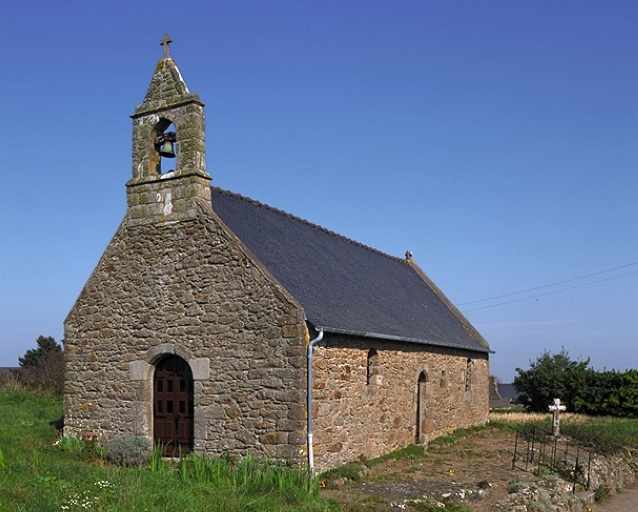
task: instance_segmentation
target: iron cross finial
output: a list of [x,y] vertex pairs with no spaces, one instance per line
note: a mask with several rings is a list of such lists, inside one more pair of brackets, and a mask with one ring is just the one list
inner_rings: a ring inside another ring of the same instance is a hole
[[160,42],[160,46],[161,44],[164,48],[164,59],[169,58],[169,44],[173,42],[172,38],[165,33],[162,40]]

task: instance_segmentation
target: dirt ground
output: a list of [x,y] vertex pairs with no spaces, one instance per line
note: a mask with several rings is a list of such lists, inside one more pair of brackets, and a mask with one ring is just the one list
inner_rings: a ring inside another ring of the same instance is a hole
[[638,489],[635,488],[631,489],[626,489],[620,494],[615,495],[606,503],[599,505],[595,505],[592,510],[594,512],[634,512],[638,511]]
[[[497,430],[488,430],[477,433],[453,446],[441,447],[430,446],[425,457],[397,460],[389,459],[366,470],[359,482],[340,479],[330,482],[324,493],[338,501],[345,512],[401,510],[410,510],[406,503],[412,501],[435,500],[439,502],[460,504],[474,512],[495,512],[495,504],[503,500],[508,494],[508,485],[513,481],[533,481],[538,479],[534,474],[511,469],[514,438],[512,434]],[[632,489],[611,497],[606,504],[592,506],[592,512],[638,512],[638,490]]]

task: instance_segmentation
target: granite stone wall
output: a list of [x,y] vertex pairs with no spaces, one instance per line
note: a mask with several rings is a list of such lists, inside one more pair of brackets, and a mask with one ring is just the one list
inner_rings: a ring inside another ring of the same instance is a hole
[[[144,101],[133,113],[133,177],[127,184],[128,213],[86,284],[65,322],[65,435],[103,439],[122,434],[153,437],[153,381],[156,362],[173,353],[187,361],[194,379],[194,451],[214,455],[224,452],[280,458],[306,464],[306,398],[306,349],[310,338],[303,310],[218,218],[211,207],[210,176],[206,171],[203,103],[189,91],[172,59],[167,56],[159,62]],[[461,426],[487,421],[488,378],[487,356],[411,344],[389,343],[328,335],[323,345],[314,348],[314,466],[320,471],[363,456],[374,457],[415,442],[417,421],[421,430],[420,443]],[[173,123],[176,135],[177,157],[173,169],[163,169],[157,143]]]
[[[321,471],[361,457],[373,458],[416,442],[424,442],[458,428],[485,423],[488,415],[488,398],[489,372],[487,355],[421,345],[397,343],[385,344],[364,339],[330,336],[324,345],[316,347],[314,353],[313,418],[315,466]],[[422,435],[416,440],[417,409],[419,409]],[[420,372],[424,372],[425,382],[419,385]],[[416,406],[420,395],[421,407]]]
[[200,214],[192,220],[173,223],[135,225],[125,219],[98,264],[65,322],[65,435],[105,439],[118,434],[153,436],[152,404],[154,364],[167,354],[178,354],[190,364],[195,383],[194,450],[213,454],[253,452],[258,455],[305,461],[306,347],[308,336],[301,307],[278,286],[226,228],[207,205],[200,204]]

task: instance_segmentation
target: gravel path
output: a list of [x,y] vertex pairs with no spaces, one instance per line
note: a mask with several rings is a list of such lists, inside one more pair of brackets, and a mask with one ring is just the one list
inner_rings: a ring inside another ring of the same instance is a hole
[[631,489],[626,489],[620,494],[614,495],[605,505],[596,505],[593,507],[592,512],[638,512],[638,489],[633,488]]

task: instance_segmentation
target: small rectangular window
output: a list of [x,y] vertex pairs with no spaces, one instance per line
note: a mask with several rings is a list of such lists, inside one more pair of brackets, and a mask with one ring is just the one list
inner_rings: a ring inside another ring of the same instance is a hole
[[168,380],[167,383],[167,391],[169,392],[173,392],[173,382],[172,380]]
[[167,413],[173,413],[173,401],[168,401],[166,402],[167,406],[166,409]]

